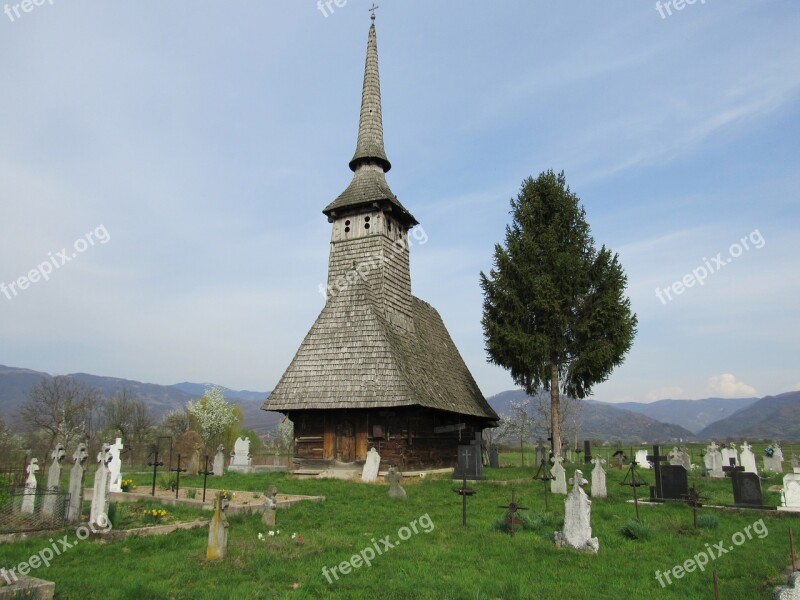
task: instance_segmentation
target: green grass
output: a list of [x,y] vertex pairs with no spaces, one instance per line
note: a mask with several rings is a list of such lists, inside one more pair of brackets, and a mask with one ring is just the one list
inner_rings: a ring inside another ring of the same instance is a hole
[[[209,487],[262,492],[274,484],[281,493],[326,495],[325,503],[304,502],[277,513],[279,535],[259,541],[258,532],[267,532],[258,515],[230,517],[228,559],[217,564],[205,561],[207,529],[174,532],[168,536],[82,543],[55,558],[50,568],[40,568],[33,574],[56,582],[57,599],[259,599],[263,598],[406,599],[510,599],[564,597],[587,599],[624,597],[702,599],[713,597],[710,566],[719,572],[721,598],[733,600],[771,599],[771,585],[784,582],[779,574],[788,564],[788,528],[800,521],[785,514],[703,509],[700,514],[714,514],[720,519],[716,529],[692,529],[692,511],[683,503],[639,507],[651,533],[648,539],[628,540],[618,531],[635,516],[628,486],[619,486],[625,471],[609,469],[609,498],[593,501],[593,534],[601,541],[598,555],[556,549],[550,537],[563,516],[564,498],[550,496],[550,514],[545,513],[542,483],[532,481],[533,467],[488,468],[486,481],[471,483],[477,494],[468,499],[468,528],[461,528],[461,497],[453,492],[454,482],[444,476],[403,481],[409,498],[404,503],[390,500],[386,486],[327,480],[294,480],[283,474],[229,474],[222,478],[209,478]],[[692,572],[662,589],[653,576],[656,570],[666,571],[721,541],[730,546],[731,536],[762,518],[769,532],[762,540],[755,536],[713,562],[705,572]],[[336,566],[387,535],[396,541],[399,529],[427,514],[435,527],[428,533],[421,531],[374,559],[371,567],[363,566],[329,585],[321,569]],[[511,498],[512,485],[532,527],[512,537],[493,528]],[[50,544],[43,538],[0,546],[0,567],[12,567]],[[692,478],[689,483],[721,503],[732,504],[730,482]],[[152,478],[145,472],[124,472],[145,492]],[[181,485],[202,489],[202,477],[181,477]],[[293,531],[305,537],[301,546],[290,539]],[[652,472],[645,472],[644,477],[652,484]],[[503,454],[504,464],[514,456]],[[776,503],[777,493],[766,500]]]

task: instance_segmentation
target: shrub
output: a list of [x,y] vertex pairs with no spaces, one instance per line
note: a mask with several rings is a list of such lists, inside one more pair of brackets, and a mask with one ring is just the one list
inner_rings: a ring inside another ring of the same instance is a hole
[[651,535],[651,527],[645,522],[640,522],[633,520],[629,520],[617,531],[625,538],[633,540],[647,540]]

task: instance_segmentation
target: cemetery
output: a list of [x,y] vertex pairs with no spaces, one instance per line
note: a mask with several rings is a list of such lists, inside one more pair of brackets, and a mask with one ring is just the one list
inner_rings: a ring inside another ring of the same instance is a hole
[[[543,594],[568,594],[580,598],[622,596],[633,580],[641,592],[677,598],[713,598],[712,571],[691,573],[663,588],[654,576],[762,519],[769,535],[745,542],[713,564],[722,598],[771,598],[773,587],[786,584],[790,561],[789,530],[799,523],[795,515],[778,509],[797,507],[798,473],[762,475],[759,488],[738,493],[733,477],[750,473],[734,469],[720,479],[693,467],[684,479],[668,474],[674,467],[664,452],[646,448],[624,449],[630,457],[642,449],[652,461],[648,468],[633,469],[641,484],[636,507],[632,502],[633,488],[625,484],[628,468],[607,467],[617,447],[595,445],[588,464],[558,460],[551,467],[564,466],[566,490],[537,479],[535,466],[521,467],[519,451],[497,450],[498,467],[480,464],[479,477],[454,479],[454,471],[406,476],[393,465],[380,464],[365,477],[359,472],[348,478],[299,478],[287,473],[227,472],[206,489],[206,503],[197,498],[175,503],[173,490],[160,490],[152,497],[152,470],[122,470],[123,479],[135,482],[129,492],[109,492],[107,499],[112,528],[106,536],[100,531],[31,574],[55,584],[56,597],[193,597],[323,597],[329,594],[350,598],[390,597],[427,598],[522,598],[533,573],[573,570],[580,574],[567,579],[541,575],[534,581]],[[347,561],[373,538],[396,537],[406,523],[426,513],[435,526],[428,534],[395,544],[389,557],[329,582],[321,574],[322,567]],[[48,538],[76,532],[74,526],[61,527],[0,544],[0,565],[12,567],[38,552]],[[92,519],[90,505],[97,480],[111,481],[102,455],[86,475],[82,523]],[[181,488],[203,494],[203,473],[181,477]],[[628,532],[637,513],[647,535],[632,540]],[[705,444],[686,447],[695,465],[705,459]],[[90,566],[111,552],[115,557],[99,574]],[[662,471],[662,491],[654,491],[656,462]],[[170,571],[169,577],[140,578],[137,573]],[[677,494],[687,484],[700,500],[691,503],[691,494]],[[537,450],[531,446],[526,464],[533,465]],[[61,468],[62,485],[67,485],[69,468]],[[399,568],[406,574],[401,579],[392,576]],[[767,445],[752,444],[756,453]],[[241,513],[236,506],[256,508]],[[45,503],[34,500],[37,512]]]
[[[151,283],[165,273],[131,260],[124,269],[98,268],[86,257],[75,277],[107,273],[109,292],[97,302],[98,323],[86,330],[104,340],[106,359],[146,355],[129,340],[120,344],[101,317],[108,310],[124,326],[158,333],[146,342],[176,356],[167,368],[210,369],[252,371],[243,329],[259,330],[260,364],[270,361],[271,392],[234,391],[213,384],[129,385],[86,373],[43,377],[29,386],[9,425],[0,418],[0,600],[289,598],[471,600],[638,598],[741,600],[800,600],[800,467],[792,434],[765,422],[731,435],[729,417],[744,427],[749,410],[710,402],[696,431],[687,429],[687,415],[656,418],[634,410],[634,401],[595,402],[595,391],[624,363],[642,326],[651,337],[656,320],[629,286],[621,255],[641,279],[637,256],[675,233],[650,231],[656,241],[640,238],[633,221],[658,225],[660,220],[622,203],[584,207],[560,166],[526,178],[510,205],[510,223],[491,220],[498,183],[477,185],[477,173],[500,170],[487,154],[502,154],[504,168],[557,157],[587,192],[603,198],[603,185],[618,173],[660,163],[734,118],[746,124],[755,108],[733,110],[704,98],[717,111],[681,143],[670,143],[664,131],[680,125],[660,116],[657,127],[626,105],[598,120],[585,104],[554,93],[590,78],[600,104],[619,75],[650,53],[575,68],[556,44],[543,64],[521,57],[522,72],[511,81],[467,82],[501,89],[496,97],[477,94],[447,68],[439,78],[454,87],[439,99],[412,77],[392,79],[391,108],[407,110],[408,99],[395,91],[405,85],[441,123],[472,93],[486,106],[437,132],[406,122],[399,157],[410,199],[400,202],[385,177],[393,166],[385,149],[375,6],[361,9],[367,41],[354,154],[340,160],[351,180],[320,200],[315,184],[327,181],[327,167],[302,165],[340,123],[310,126],[313,111],[289,94],[303,79],[316,82],[331,114],[339,111],[328,55],[318,60],[330,76],[302,69],[280,56],[290,77],[276,86],[282,107],[254,99],[260,113],[280,113],[268,134],[230,119],[251,109],[209,93],[228,122],[212,122],[189,110],[136,108],[151,121],[141,130],[149,136],[174,124],[176,164],[154,151],[149,175],[132,159],[130,205],[167,208],[140,219],[141,232],[121,229],[115,257],[189,255],[187,237],[213,255],[192,255],[195,264],[229,263],[231,279],[198,275],[169,261],[171,284],[187,295],[177,302]],[[458,278],[480,279],[484,353],[457,348],[475,332],[459,313],[447,312],[449,326],[432,304],[412,294],[411,246],[426,236],[411,208],[441,232],[449,228],[467,239],[506,233],[481,250],[443,243],[430,251],[419,276],[436,302],[459,304],[446,293]],[[231,258],[238,246],[253,243],[241,230],[255,213],[245,213],[243,194],[265,194],[283,203],[269,221],[288,221],[258,234],[257,295],[243,284]],[[527,94],[534,82],[567,108],[585,136],[563,143],[531,117],[537,155],[528,155],[496,134],[529,126],[515,106],[556,128],[565,124]],[[301,334],[263,324],[309,317],[285,272],[308,270],[304,255],[317,256],[327,247],[327,283],[318,284],[323,300]],[[708,378],[709,393],[771,406],[792,421],[792,399],[756,396],[756,389],[726,372]],[[186,170],[208,189],[185,213],[148,191],[149,180],[163,177],[165,198],[191,188],[164,175]],[[147,312],[126,318],[112,280],[140,280],[141,303],[185,328],[176,332]],[[607,138],[634,147],[619,128],[656,130],[658,153],[636,149],[634,161],[599,143]],[[238,162],[260,146],[258,179],[229,183],[217,145]],[[516,387],[487,400],[473,373],[485,377],[483,358]],[[703,266],[655,295],[664,306],[692,286],[700,303]],[[209,289],[220,291],[216,303],[239,293],[243,315],[210,309],[201,328],[189,318],[209,306]],[[430,141],[452,135],[475,155],[455,166]],[[8,301],[39,279],[44,263],[0,287]],[[144,226],[157,221],[168,232],[173,211],[185,221],[173,248]],[[590,232],[589,213],[605,237],[622,218],[626,236],[609,237],[619,254]],[[757,229],[728,248],[732,258],[765,241]],[[430,170],[442,169],[442,190],[409,187]],[[581,409],[603,412],[604,435],[582,425]],[[121,179],[114,170],[87,160],[102,183]],[[171,93],[194,99],[185,80],[170,76]],[[274,172],[292,181],[299,201],[278,190]],[[673,385],[648,393],[652,404],[684,390]],[[218,231],[207,232],[201,217],[214,205]],[[722,95],[747,97],[747,85],[719,87]],[[578,151],[586,145],[614,164],[588,160]],[[453,181],[476,176],[475,191],[456,190]],[[233,209],[214,204],[221,188],[232,195]],[[676,95],[664,101],[692,113],[690,102]],[[87,237],[73,244],[74,258],[95,243]],[[73,360],[92,356],[89,341],[82,341]],[[388,65],[403,66],[395,39]],[[678,212],[669,204],[665,187],[661,219]],[[326,19],[334,13],[330,0],[316,3]],[[193,146],[206,148],[205,164],[189,152]],[[481,255],[481,268],[466,269],[471,254]],[[71,349],[67,338],[53,337],[53,347]],[[291,136],[277,126],[279,119],[292,123]],[[639,355],[626,368],[645,371]],[[232,97],[239,84],[218,83]],[[231,137],[203,139],[220,128]],[[153,53],[172,69],[160,46]],[[58,112],[81,114],[65,102]],[[6,6],[11,24],[22,15]],[[312,207],[300,218],[293,205]],[[682,371],[664,359],[663,371]],[[143,148],[124,146],[131,158]],[[232,38],[249,36],[232,26]]]

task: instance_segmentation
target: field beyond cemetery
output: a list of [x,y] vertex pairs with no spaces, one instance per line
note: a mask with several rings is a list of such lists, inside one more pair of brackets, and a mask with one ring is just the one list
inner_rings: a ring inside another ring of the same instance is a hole
[[[789,560],[789,527],[800,535],[798,516],[773,512],[701,509],[700,516],[706,527],[694,530],[691,509],[683,503],[640,507],[648,539],[628,539],[618,531],[634,517],[630,486],[620,486],[625,470],[608,469],[609,499],[596,499],[592,506],[593,534],[600,539],[600,552],[596,555],[555,548],[551,535],[563,519],[564,498],[550,496],[550,517],[545,512],[542,482],[533,481],[531,467],[511,466],[487,470],[487,480],[469,484],[477,493],[468,500],[468,528],[461,527],[461,497],[453,492],[454,482],[444,475],[403,480],[409,499],[400,502],[387,497],[388,485],[328,480],[296,480],[284,474],[229,474],[210,483],[220,489],[261,492],[273,484],[282,493],[326,496],[326,502],[302,502],[278,513],[272,536],[259,515],[231,516],[227,559],[217,563],[206,562],[207,526],[156,537],[115,539],[99,537],[73,546],[30,574],[56,583],[56,598],[73,600],[96,599],[259,599],[264,598],[429,599],[622,598],[713,599],[712,568],[719,574],[720,597],[726,600],[768,599],[774,585],[784,584]],[[64,535],[75,537],[73,529],[0,546],[0,567],[13,568]],[[719,544],[732,549],[703,566],[662,587],[656,579],[656,571],[668,571]],[[525,506],[529,528],[512,537],[495,529],[514,488],[519,505]],[[732,504],[731,482],[689,478],[712,503]],[[167,506],[168,520],[176,511],[182,521],[211,513]],[[356,568],[339,566],[355,555],[370,557],[369,548],[380,548],[369,566],[355,559]],[[124,473],[143,491],[149,489],[150,477],[145,473]],[[765,503],[779,505],[778,493],[765,491],[780,480],[764,481]],[[118,521],[131,520],[134,508],[117,504]],[[181,486],[202,488],[202,478],[184,477]],[[520,463],[518,453],[501,455],[504,464]],[[652,484],[653,472],[643,472],[646,480]],[[336,566],[338,578],[329,574]]]

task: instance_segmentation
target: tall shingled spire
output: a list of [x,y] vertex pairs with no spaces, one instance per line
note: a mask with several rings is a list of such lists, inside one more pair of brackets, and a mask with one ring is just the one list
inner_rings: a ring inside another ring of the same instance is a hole
[[373,22],[369,30],[362,96],[362,100],[357,145],[355,153],[349,164],[351,170],[356,171],[359,164],[373,162],[381,166],[384,172],[388,172],[391,166],[384,149],[380,86],[376,32],[373,13]]
[[373,12],[371,26],[369,30],[358,135],[356,151],[348,166],[355,174],[347,189],[322,211],[332,223],[335,218],[343,215],[358,212],[367,207],[373,208],[377,206],[393,216],[408,229],[418,224],[415,218],[400,202],[390,189],[384,175],[391,167],[384,148],[376,31]]

